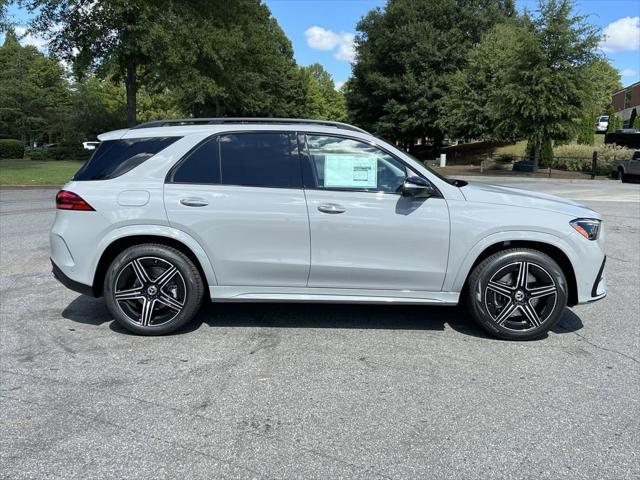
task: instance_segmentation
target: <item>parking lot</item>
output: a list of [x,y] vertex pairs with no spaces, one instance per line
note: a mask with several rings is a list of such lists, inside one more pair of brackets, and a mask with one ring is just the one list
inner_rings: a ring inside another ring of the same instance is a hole
[[206,306],[191,326],[174,336],[148,338],[131,335],[112,321],[102,300],[81,296],[62,287],[51,277],[48,256],[48,231],[54,215],[52,189],[0,190],[0,370],[0,479],[38,478],[329,478],[396,479],[435,478],[628,479],[640,477],[640,185],[608,181],[576,181],[499,178],[492,181],[577,199],[604,214],[607,246],[608,297],[601,302],[567,309],[562,320],[544,340],[515,343],[489,339],[458,308],[279,304],[227,304]]

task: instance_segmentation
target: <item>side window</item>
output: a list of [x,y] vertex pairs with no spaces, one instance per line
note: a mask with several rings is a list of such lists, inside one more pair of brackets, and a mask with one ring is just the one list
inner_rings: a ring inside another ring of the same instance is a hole
[[155,137],[151,138],[144,138],[113,140],[101,142],[91,157],[74,176],[74,180],[82,181],[91,180],[104,180],[117,177],[131,170],[181,138],[182,137]]
[[333,136],[306,135],[307,143],[317,189],[343,189],[395,193],[399,191],[407,175],[407,169],[401,162],[378,148],[363,141]]
[[211,184],[216,184],[220,183],[220,161],[218,143],[218,137],[213,137],[200,144],[188,153],[184,160],[182,160],[170,176],[169,181],[173,183],[188,183]]
[[220,136],[221,178],[222,184],[263,187],[296,188],[302,188],[301,172],[296,139],[294,133],[252,132],[248,133],[227,134]]

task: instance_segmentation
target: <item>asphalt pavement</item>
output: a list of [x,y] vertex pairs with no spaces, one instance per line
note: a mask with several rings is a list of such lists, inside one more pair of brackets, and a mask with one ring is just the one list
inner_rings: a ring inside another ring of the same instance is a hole
[[561,322],[543,340],[514,343],[487,338],[458,308],[282,304],[223,304],[206,306],[192,325],[174,336],[148,338],[131,335],[113,322],[102,300],[85,297],[65,289],[52,278],[48,258],[48,231],[52,221],[55,189],[0,190],[0,478],[13,479],[311,478],[406,479],[426,478],[503,479],[630,479],[640,477],[640,186],[610,181],[572,181],[499,178],[492,181],[577,199],[604,214],[606,228],[608,297],[598,303],[567,309]]

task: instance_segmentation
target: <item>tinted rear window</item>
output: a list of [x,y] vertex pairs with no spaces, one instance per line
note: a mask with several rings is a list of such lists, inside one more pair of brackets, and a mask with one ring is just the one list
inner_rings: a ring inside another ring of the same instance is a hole
[[75,175],[74,180],[84,181],[89,180],[104,180],[117,177],[131,170],[162,150],[182,137],[156,137],[148,138],[125,139],[105,141],[100,144],[91,157]]
[[170,176],[169,181],[175,183],[220,184],[220,167],[218,143],[218,138],[214,137],[207,140],[199,145],[190,152],[180,163]]

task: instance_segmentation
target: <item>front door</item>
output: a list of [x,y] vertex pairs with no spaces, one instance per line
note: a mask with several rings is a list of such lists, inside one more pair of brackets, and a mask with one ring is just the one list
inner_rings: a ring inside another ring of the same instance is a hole
[[193,149],[169,175],[164,194],[166,211],[171,225],[190,234],[204,247],[210,259],[220,286],[306,286],[310,262],[309,225],[295,134],[283,132],[245,132],[211,137]]
[[446,201],[439,197],[422,198],[402,197],[400,190],[407,175],[416,175],[404,163],[376,146],[359,140],[333,135],[308,134],[302,137],[305,184],[311,236],[311,268],[308,287],[356,288],[360,289],[440,291],[445,277],[449,246],[449,215]]

